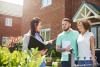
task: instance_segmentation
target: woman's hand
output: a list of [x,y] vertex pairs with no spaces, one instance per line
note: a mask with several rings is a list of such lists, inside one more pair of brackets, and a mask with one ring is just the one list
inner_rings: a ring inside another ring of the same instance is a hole
[[96,58],[94,55],[92,56],[93,66],[95,67],[97,65]]
[[45,55],[47,51],[47,49],[43,50],[40,51],[41,55]]
[[50,40],[48,41],[44,42],[47,44],[52,44],[54,40]]

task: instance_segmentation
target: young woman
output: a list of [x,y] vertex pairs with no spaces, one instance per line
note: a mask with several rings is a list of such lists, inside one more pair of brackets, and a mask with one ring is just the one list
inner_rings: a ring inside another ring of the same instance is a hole
[[[32,41],[32,37],[36,38],[37,40],[43,43],[44,42],[43,39],[40,34],[41,26],[42,28],[41,23],[42,23],[40,19],[39,18],[35,18],[31,21],[30,28],[31,28],[29,32],[28,33],[24,35],[23,42],[22,51],[23,49],[23,51],[28,49],[35,48],[36,44],[32,42],[35,42],[33,41]],[[39,66],[42,67],[46,67],[45,62],[43,59],[43,63]],[[39,51],[44,55],[46,52],[45,48],[44,50]],[[48,41],[48,43],[52,43],[52,39],[51,41]]]
[[[77,41],[78,43],[79,57],[79,65],[88,65],[91,64],[92,66],[85,66],[86,67],[93,67],[93,62],[94,60],[95,62],[95,52],[94,43],[95,39],[94,41],[94,36],[92,32],[89,32],[90,24],[91,22],[88,20],[82,20],[78,22],[77,26],[80,33],[80,34]],[[85,67],[83,66],[81,66],[83,67]]]

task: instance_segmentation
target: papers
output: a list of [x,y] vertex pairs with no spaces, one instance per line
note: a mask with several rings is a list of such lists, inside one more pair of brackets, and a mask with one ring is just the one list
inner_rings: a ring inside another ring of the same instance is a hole
[[[69,48],[67,47],[71,46],[71,41],[64,41],[66,40],[62,41],[62,48]],[[67,51],[61,53],[64,55],[69,54],[69,52]]]
[[71,46],[71,42],[69,41],[62,41],[62,48],[66,48],[70,46]]

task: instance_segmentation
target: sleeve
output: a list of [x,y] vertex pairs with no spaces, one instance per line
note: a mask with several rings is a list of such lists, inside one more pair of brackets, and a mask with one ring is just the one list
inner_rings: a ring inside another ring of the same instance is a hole
[[90,37],[93,36],[94,38],[94,35],[91,31],[90,33]]
[[61,46],[62,42],[62,40],[61,36],[58,36],[56,42],[56,46]]
[[77,49],[75,57],[76,57],[76,61],[79,53],[78,46],[78,42],[77,41],[79,36],[79,32],[77,30],[77,34],[76,43],[76,48],[77,46],[76,50]]
[[79,32],[75,30],[73,33],[74,36],[75,34],[75,38],[78,39],[79,33]]
[[23,39],[22,50],[23,51],[28,49],[29,38],[31,37],[24,35]]

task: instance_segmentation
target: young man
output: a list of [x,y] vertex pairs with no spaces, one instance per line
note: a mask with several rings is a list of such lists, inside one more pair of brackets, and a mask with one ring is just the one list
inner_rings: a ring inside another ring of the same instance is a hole
[[58,35],[56,42],[56,49],[57,51],[62,53],[61,59],[61,63],[62,67],[70,67],[69,56],[70,50],[73,49],[73,54],[74,52],[75,61],[77,58],[78,53],[77,46],[77,40],[79,33],[76,31],[72,29],[71,28],[71,20],[67,18],[64,18],[62,21],[62,28],[63,32]]

